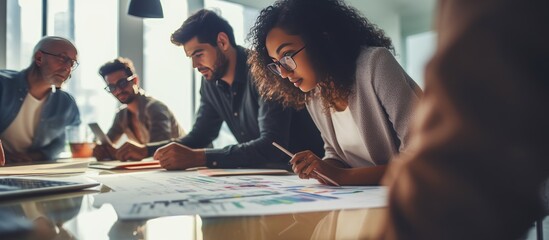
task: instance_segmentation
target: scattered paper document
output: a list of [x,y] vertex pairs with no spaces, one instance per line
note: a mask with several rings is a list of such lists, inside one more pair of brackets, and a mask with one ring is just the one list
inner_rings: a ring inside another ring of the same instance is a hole
[[382,187],[351,186],[339,187],[321,185],[315,180],[306,180],[300,179],[295,175],[256,175],[213,177],[204,176],[195,171],[157,171],[142,173],[102,175],[93,178],[116,191],[94,195],[94,206],[99,207],[103,204],[112,204],[120,219],[145,219],[164,216],[185,215],[193,215],[197,214],[204,217],[229,216],[247,216],[336,210],[381,207],[386,205],[386,189]]
[[150,169],[161,168],[160,164],[158,160],[142,161],[122,161],[117,160],[113,161],[99,161],[90,163],[89,167],[91,168],[112,170],[119,169],[129,170]]
[[244,175],[273,175],[284,174],[288,174],[290,173],[286,170],[282,169],[200,169],[202,170],[198,170],[198,173],[208,176],[223,176]]
[[77,162],[46,163],[15,166],[8,166],[0,167],[0,175],[44,175],[61,174],[80,173],[84,173],[87,169],[89,161],[81,161]]

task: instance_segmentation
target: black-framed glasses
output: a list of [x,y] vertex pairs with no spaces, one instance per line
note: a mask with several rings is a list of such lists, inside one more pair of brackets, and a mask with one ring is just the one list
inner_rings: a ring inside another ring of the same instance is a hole
[[306,47],[304,46],[292,54],[283,57],[278,61],[273,61],[273,63],[271,63],[267,64],[267,68],[274,73],[280,76],[282,76],[281,69],[282,66],[286,71],[292,71],[296,69],[297,65],[293,57],[296,55]]
[[56,54],[44,51],[45,50],[39,50],[43,53],[52,56],[57,57],[59,61],[63,63],[64,64],[70,64],[71,70],[71,71],[75,70],[78,66],[79,65],[78,61],[67,56],[60,54]]
[[119,79],[116,83],[117,84],[108,84],[104,89],[108,92],[112,93],[113,92],[118,88],[118,89],[122,89],[126,88],[129,84],[136,76],[135,73],[134,75],[127,77]]

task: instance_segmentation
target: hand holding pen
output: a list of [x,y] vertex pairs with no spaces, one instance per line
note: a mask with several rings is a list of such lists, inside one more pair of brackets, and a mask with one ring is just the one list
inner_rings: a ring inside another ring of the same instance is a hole
[[300,178],[308,178],[313,172],[317,176],[320,181],[330,185],[341,186],[337,182],[323,174],[317,171],[316,168],[321,160],[315,155],[311,151],[306,151],[295,154],[293,154],[283,147],[275,142],[271,143],[292,158],[289,162],[294,165],[294,172],[299,174]]

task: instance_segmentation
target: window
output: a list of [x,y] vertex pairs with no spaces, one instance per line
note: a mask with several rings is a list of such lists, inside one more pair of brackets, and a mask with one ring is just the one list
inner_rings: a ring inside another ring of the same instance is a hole
[[75,98],[81,114],[82,122],[98,122],[104,129],[110,127],[118,102],[108,93],[103,90],[105,84],[97,71],[101,65],[117,56],[118,28],[117,24],[118,6],[117,2],[108,0],[83,1],[67,0],[48,1],[48,35],[56,35],[65,37],[73,40],[79,52],[79,59],[80,65],[73,74],[72,78],[67,83],[67,89]]
[[6,28],[7,32],[6,36],[7,36],[6,42],[7,46],[6,51],[6,69],[20,70],[29,66],[31,62],[32,52],[34,45],[38,42],[41,37],[41,29],[42,21],[41,17],[42,11],[42,0],[7,0],[7,24]]
[[164,18],[160,19],[144,19],[144,52],[143,87],[150,95],[166,104],[173,113],[180,124],[189,133],[193,123],[194,110],[192,104],[193,97],[192,90],[193,83],[192,74],[192,66],[189,58],[186,57],[182,47],[178,47],[170,42],[170,38],[172,33],[181,26],[183,22],[187,17],[187,5],[186,1],[176,0],[161,0],[164,14]]

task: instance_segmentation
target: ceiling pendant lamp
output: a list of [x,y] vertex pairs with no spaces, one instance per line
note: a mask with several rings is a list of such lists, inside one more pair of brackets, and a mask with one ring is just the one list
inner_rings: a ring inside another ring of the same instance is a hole
[[129,4],[128,10],[128,14],[133,16],[145,18],[163,18],[163,12],[160,0],[131,0]]

